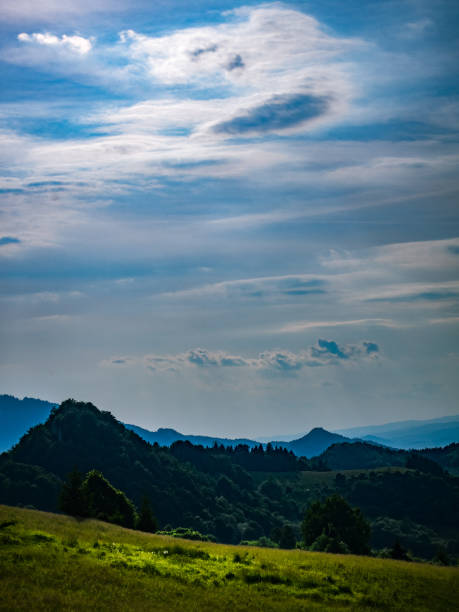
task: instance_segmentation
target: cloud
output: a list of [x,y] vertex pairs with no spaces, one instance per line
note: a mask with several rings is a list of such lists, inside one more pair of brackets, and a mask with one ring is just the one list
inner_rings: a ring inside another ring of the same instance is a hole
[[209,284],[199,287],[172,292],[161,293],[159,297],[176,299],[210,297],[258,298],[262,297],[271,298],[277,298],[326,294],[327,280],[318,276],[308,275],[283,275],[277,276],[232,280]]
[[226,66],[226,69],[230,71],[239,68],[243,68],[246,66],[245,65],[242,58],[239,54],[236,54],[229,62]]
[[359,327],[374,326],[378,326],[392,328],[398,328],[400,325],[390,319],[377,318],[369,319],[344,320],[326,321],[303,321],[286,324],[274,331],[276,333],[296,333],[310,329],[347,326],[355,326]]
[[159,355],[151,354],[140,357],[114,357],[102,362],[103,366],[122,365],[142,365],[152,371],[159,372],[174,372],[190,370],[194,368],[200,370],[232,368],[240,368],[259,373],[283,373],[292,374],[306,368],[335,365],[346,362],[357,362],[375,358],[380,352],[379,346],[373,342],[365,341],[358,344],[347,344],[339,345],[336,341],[323,339],[319,339],[317,344],[297,353],[286,350],[267,350],[260,353],[255,357],[249,357],[229,354],[223,351],[212,351],[202,348],[198,348],[174,355]]
[[216,124],[213,129],[217,133],[223,133],[231,135],[242,135],[247,133],[277,131],[297,126],[326,114],[330,104],[328,97],[300,93],[294,94],[277,95],[269,99],[261,105],[248,110],[244,113],[229,120]]
[[448,300],[459,297],[459,281],[451,281],[447,282],[427,283],[409,283],[390,286],[379,289],[363,298],[369,302],[391,302],[395,303],[400,302],[429,301],[437,301]]
[[224,13],[224,22],[213,26],[185,28],[163,36],[148,36],[130,29],[120,32],[120,39],[130,60],[145,67],[152,78],[162,83],[201,83],[205,80],[212,82],[213,86],[224,85],[256,91],[290,91],[300,83],[312,89],[333,88],[333,84],[341,90],[343,72],[332,60],[351,49],[362,47],[362,41],[341,38],[327,34],[317,20],[303,13],[279,4],[262,5]]
[[11,244],[17,244],[21,243],[21,240],[17,238],[8,236],[2,236],[4,237],[0,237],[0,246],[3,246]]
[[79,55],[86,55],[92,49],[92,43],[89,39],[76,35],[69,36],[65,34],[60,37],[49,33],[34,33],[30,34],[24,33],[20,33],[17,37],[19,41],[26,43],[33,43],[49,47],[59,48],[63,48]]

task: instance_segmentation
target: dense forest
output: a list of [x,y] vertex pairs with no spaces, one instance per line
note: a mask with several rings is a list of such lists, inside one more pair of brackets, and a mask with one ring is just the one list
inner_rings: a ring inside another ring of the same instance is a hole
[[207,448],[180,441],[168,448],[150,444],[120,423],[108,412],[99,411],[93,404],[68,400],[52,410],[46,423],[33,427],[9,452],[0,455],[0,503],[57,511],[63,484],[75,468],[84,474],[97,470],[118,490],[123,492],[139,509],[147,498],[161,529],[168,531],[180,528],[194,530],[223,542],[257,541],[268,544],[279,540],[281,534],[293,533],[294,540],[301,540],[301,524],[307,511],[314,504],[337,494],[361,511],[372,524],[371,547],[380,549],[391,547],[397,539],[415,555],[430,559],[441,549],[452,559],[459,553],[459,479],[446,470],[457,455],[457,445],[451,445],[442,451],[411,452],[397,451],[362,443],[335,445],[316,458],[307,459],[282,448],[240,445],[234,448],[217,445]]

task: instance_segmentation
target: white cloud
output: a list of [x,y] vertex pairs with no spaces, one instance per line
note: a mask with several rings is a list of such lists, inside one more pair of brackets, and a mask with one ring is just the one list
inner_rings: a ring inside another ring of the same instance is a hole
[[377,344],[365,341],[358,344],[352,344],[340,345],[332,340],[320,339],[317,344],[297,353],[286,350],[267,350],[260,353],[254,358],[225,353],[224,351],[212,351],[202,348],[198,348],[174,355],[166,355],[148,354],[140,357],[130,356],[113,357],[104,361],[100,364],[106,367],[117,366],[143,366],[154,372],[178,372],[186,370],[205,370],[211,368],[246,369],[256,372],[264,373],[275,372],[289,375],[298,372],[304,368],[310,368],[372,360],[378,357],[380,350]]
[[19,41],[26,43],[33,43],[49,47],[62,48],[81,55],[86,55],[91,50],[92,46],[91,40],[77,35],[71,35],[71,36],[64,34],[60,37],[49,33],[34,33],[30,34],[24,33],[20,33],[17,37]]

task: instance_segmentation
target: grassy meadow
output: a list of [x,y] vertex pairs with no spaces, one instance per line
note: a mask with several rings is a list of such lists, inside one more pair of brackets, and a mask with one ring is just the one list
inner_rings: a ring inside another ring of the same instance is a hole
[[347,555],[335,555],[302,551],[287,551],[182,540],[138,532],[94,520],[79,521],[66,516],[0,505],[0,610],[181,610],[277,610],[282,611],[342,609],[355,610],[392,610],[439,611],[456,610],[459,606],[459,569]]

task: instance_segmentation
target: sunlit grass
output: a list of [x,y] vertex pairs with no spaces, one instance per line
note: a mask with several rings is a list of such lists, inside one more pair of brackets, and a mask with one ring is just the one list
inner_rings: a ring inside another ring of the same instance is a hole
[[457,609],[459,605],[459,572],[457,568],[447,568],[362,557],[222,545],[147,534],[92,520],[79,521],[66,516],[0,506],[0,523],[18,521],[0,529],[0,610],[190,610],[297,610],[332,609],[364,610],[368,609],[444,611]]

